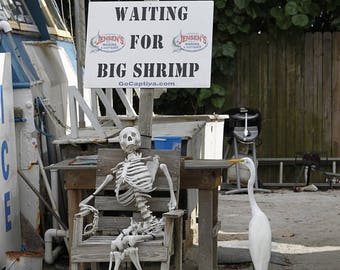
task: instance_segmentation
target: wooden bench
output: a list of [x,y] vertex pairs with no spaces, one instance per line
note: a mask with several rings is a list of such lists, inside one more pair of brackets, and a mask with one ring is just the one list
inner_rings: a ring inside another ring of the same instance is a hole
[[[110,245],[112,240],[124,229],[129,226],[131,217],[138,218],[139,214],[136,208],[133,204],[128,206],[121,205],[116,200],[114,189],[114,180],[99,194],[95,197],[94,206],[99,210],[100,216],[99,215],[98,229],[95,234],[87,238],[83,236],[83,230],[90,211],[86,210],[75,215],[70,261],[72,270],[78,269],[80,263],[86,262],[90,262],[94,270],[98,265],[99,262],[109,262]],[[156,190],[149,194],[153,197],[148,199],[151,211],[158,217],[165,217],[164,237],[161,239],[155,239],[137,244],[139,257],[144,270],[144,262],[159,262],[161,270],[170,269],[170,258],[172,254],[174,258],[173,264],[176,269],[182,269],[182,222],[183,210],[175,210],[168,212],[168,203],[170,199],[169,188],[167,180],[160,168],[156,175],[154,186]],[[178,206],[180,179],[180,151],[175,151],[157,150],[147,149],[142,151],[142,157],[158,155],[160,158],[160,163],[165,163],[171,176]],[[96,188],[99,187],[104,180],[106,175],[110,174],[110,169],[125,158],[124,152],[120,149],[105,149],[98,149],[98,157],[96,177]]]

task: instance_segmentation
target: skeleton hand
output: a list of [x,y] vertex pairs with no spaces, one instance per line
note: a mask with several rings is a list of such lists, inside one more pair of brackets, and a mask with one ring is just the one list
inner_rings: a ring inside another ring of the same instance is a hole
[[169,211],[177,209],[176,208],[177,204],[176,200],[170,200],[168,204],[168,207]]
[[85,236],[95,233],[98,227],[99,213],[99,211],[95,208],[92,206],[88,205],[80,204],[80,210],[82,211],[87,210],[91,211],[93,215],[93,219],[91,223],[87,224],[84,229],[83,234]]
[[136,237],[134,236],[129,236],[128,238],[128,242],[130,247],[134,247],[136,245],[137,241]]
[[153,157],[153,161],[157,163],[158,165],[159,163],[159,159],[161,158],[157,155],[156,155],[154,156]]

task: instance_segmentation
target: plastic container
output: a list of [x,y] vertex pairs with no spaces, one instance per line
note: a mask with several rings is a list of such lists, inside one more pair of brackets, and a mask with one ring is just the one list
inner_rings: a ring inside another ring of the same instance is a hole
[[43,264],[43,254],[39,252],[27,251],[7,251],[6,254],[7,258],[6,265],[6,270],[42,270]]
[[167,150],[180,150],[181,148],[181,141],[182,141],[181,137],[175,136],[155,136],[154,139],[154,149],[162,150],[160,149]]

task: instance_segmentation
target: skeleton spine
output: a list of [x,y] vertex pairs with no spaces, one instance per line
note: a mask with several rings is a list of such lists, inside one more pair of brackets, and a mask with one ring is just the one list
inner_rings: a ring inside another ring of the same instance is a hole
[[146,198],[144,197],[142,193],[141,193],[136,190],[135,197],[136,205],[138,209],[141,214],[142,220],[145,222],[150,222],[152,219],[152,212],[148,209],[147,202]]

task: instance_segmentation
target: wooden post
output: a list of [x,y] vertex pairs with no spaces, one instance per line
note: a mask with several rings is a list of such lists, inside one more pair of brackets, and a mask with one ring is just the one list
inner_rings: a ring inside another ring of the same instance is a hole
[[[213,215],[214,211],[213,206],[214,206],[213,199],[213,190],[199,190],[199,225],[198,223],[199,229],[199,259],[198,257],[199,265],[199,269],[209,269],[213,270],[215,261],[214,256],[215,256],[214,251],[215,251],[213,238],[213,230],[212,230],[214,226],[213,222],[214,220]],[[205,213],[204,215],[201,213]]]
[[142,142],[141,143],[141,148],[145,148],[149,149],[151,148],[152,130],[153,104],[154,104],[153,99],[154,89],[141,89],[141,92],[139,106],[139,117],[138,124]]
[[[77,74],[78,90],[83,97],[83,72],[85,49],[85,24],[86,26],[85,19],[85,0],[78,0],[74,2],[75,20],[75,24],[76,32],[75,30],[76,40],[77,62]],[[79,128],[85,128],[84,112],[79,108]]]

